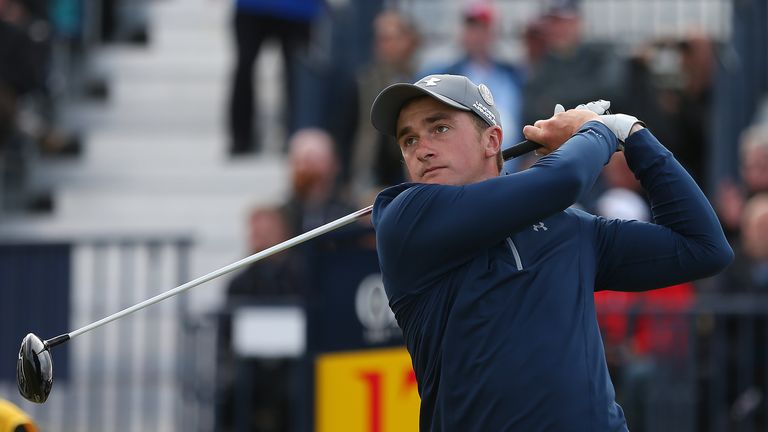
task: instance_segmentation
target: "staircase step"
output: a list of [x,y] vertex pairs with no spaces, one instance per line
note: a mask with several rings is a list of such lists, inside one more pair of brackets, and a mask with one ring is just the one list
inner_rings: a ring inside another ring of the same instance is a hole
[[206,167],[215,168],[224,161],[224,150],[222,134],[208,133],[197,135],[167,131],[153,134],[140,131],[132,131],[128,133],[116,133],[112,130],[96,130],[87,135],[88,148],[83,161],[88,165],[108,169],[126,167],[140,171],[151,169],[159,165],[167,169],[174,170],[173,166],[182,171],[189,171],[193,168],[200,169]]
[[166,191],[189,190],[214,193],[229,189],[247,187],[255,190],[259,184],[268,184],[272,187],[283,189],[287,187],[287,170],[285,158],[276,156],[265,156],[246,158],[241,158],[213,163],[192,163],[180,159],[173,163],[149,162],[140,165],[127,162],[142,159],[131,155],[122,166],[117,162],[110,164],[90,164],[83,161],[41,161],[37,166],[34,177],[38,187],[52,186],[61,189],[105,189],[117,192],[125,190],[156,190],[166,187]]
[[209,52],[191,51],[171,51],[167,49],[160,49],[152,45],[146,48],[141,48],[117,46],[106,48],[100,53],[100,58],[96,63],[98,69],[107,71],[111,77],[118,76],[124,76],[135,77],[143,79],[152,78],[166,79],[169,84],[181,79],[205,79],[218,77],[230,67],[231,57],[229,50],[217,50]]
[[[211,0],[158,0],[147,2],[150,43],[145,46],[111,45],[95,51],[90,64],[94,71],[106,77],[110,92],[105,102],[81,103],[62,112],[62,122],[82,132],[83,152],[78,158],[69,160],[41,160],[32,168],[31,189],[52,192],[53,213],[46,217],[5,218],[0,228],[0,235],[21,235],[77,239],[98,236],[185,234],[195,239],[190,266],[191,274],[201,275],[245,256],[247,237],[246,216],[254,206],[280,204],[289,190],[289,173],[285,155],[278,151],[284,140],[275,120],[283,102],[281,82],[284,78],[279,44],[266,42],[254,69],[254,79],[258,81],[260,90],[257,102],[265,125],[260,131],[265,141],[265,154],[233,158],[227,153],[226,114],[234,56],[231,2]],[[225,281],[221,280],[201,297],[203,309],[216,308],[215,299],[220,298]]]
[[136,131],[146,133],[185,133],[204,134],[214,130],[223,130],[222,108],[213,104],[200,103],[200,104],[177,105],[173,104],[164,106],[135,104],[131,106],[118,104],[106,107],[100,107],[94,104],[76,108],[77,112],[72,115],[77,119],[71,123],[89,125],[88,130],[99,131],[111,131],[119,133],[128,133]]
[[175,29],[183,28],[204,30],[211,29],[219,32],[228,26],[232,15],[232,1],[204,0],[187,0],[177,1],[163,1],[150,3],[150,22],[153,30],[162,27],[171,27]]
[[[230,239],[245,238],[243,231],[244,222],[249,209],[258,205],[277,205],[284,195],[278,190],[255,189],[251,194],[246,191],[235,191],[228,193],[205,194],[176,192],[172,194],[160,192],[153,194],[142,192],[129,192],[113,193],[109,191],[94,191],[70,193],[66,190],[57,193],[55,206],[58,216],[64,221],[76,221],[82,224],[103,229],[125,227],[151,229],[185,230],[197,233],[206,233],[209,239]],[[200,247],[208,247],[204,243]]]

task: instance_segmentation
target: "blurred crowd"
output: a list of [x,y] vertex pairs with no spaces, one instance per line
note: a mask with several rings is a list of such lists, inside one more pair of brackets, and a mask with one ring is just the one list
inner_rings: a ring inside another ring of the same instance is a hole
[[103,101],[109,94],[106,79],[91,65],[94,51],[105,44],[124,43],[145,45],[148,41],[145,0],[0,0],[0,213],[29,212],[50,210],[50,198],[32,189],[28,182],[29,172],[40,158],[76,157],[81,151],[80,132],[66,117],[66,110],[71,102],[79,100]]
[[[394,140],[375,131],[369,123],[369,110],[374,98],[385,87],[396,82],[410,82],[432,73],[461,74],[490,87],[499,106],[505,135],[504,148],[522,140],[522,126],[550,116],[556,103],[571,107],[596,99],[610,99],[613,111],[630,113],[645,121],[654,134],[671,150],[698,183],[707,191],[738,254],[736,263],[724,274],[711,280],[685,284],[645,293],[597,293],[596,302],[607,353],[620,401],[625,407],[634,430],[646,430],[647,407],[642,404],[651,374],[657,369],[652,360],[660,356],[679,362],[687,357],[688,328],[684,316],[700,296],[713,293],[764,293],[768,288],[768,125],[765,116],[757,118],[739,141],[739,178],[725,179],[716,185],[707,184],[711,162],[713,99],[718,42],[693,28],[685,37],[652,39],[626,53],[616,44],[585,40],[584,21],[578,2],[553,2],[516,33],[524,56],[513,60],[501,58],[499,48],[506,41],[499,37],[500,12],[493,3],[482,0],[462,2],[461,23],[455,42],[458,56],[427,64],[421,62],[422,35],[416,22],[398,9],[383,9],[372,20],[372,41],[369,60],[353,73],[355,110],[338,110],[347,129],[292,126],[288,149],[293,181],[292,195],[283,207],[255,209],[250,218],[252,250],[257,251],[371,203],[375,194],[383,188],[408,180]],[[594,213],[613,218],[649,220],[650,205],[622,155],[618,152],[607,166],[589,198],[576,205]],[[231,299],[252,295],[301,297],[303,286],[297,279],[301,266],[300,257],[288,256],[254,265],[231,282],[229,293]],[[530,155],[505,163],[505,175],[530,167],[537,156]],[[258,151],[258,145],[239,146],[241,129],[231,128],[232,152]],[[269,423],[253,423],[258,430],[288,430],[287,424],[272,419]],[[237,89],[240,72],[234,74]],[[233,93],[233,101],[244,95]],[[231,116],[233,127],[238,116]]]
[[[262,152],[254,65],[265,39],[278,39],[286,68],[281,88],[286,102],[280,118],[288,136],[284,148],[291,171],[291,193],[277,206],[254,208],[248,218],[249,246],[254,253],[371,204],[378,190],[408,180],[397,144],[371,127],[368,114],[374,98],[385,87],[396,82],[410,82],[431,73],[456,73],[490,86],[501,113],[505,148],[522,139],[522,126],[550,116],[557,102],[568,108],[597,99],[611,100],[613,110],[638,116],[671,151],[709,195],[736,252],[736,262],[725,273],[712,279],[645,293],[598,293],[596,300],[608,356],[619,394],[637,394],[650,367],[641,360],[661,355],[676,359],[686,355],[687,326],[668,317],[691,307],[699,297],[714,293],[768,293],[768,103],[740,135],[736,176],[710,184],[713,146],[730,144],[713,142],[712,123],[718,41],[692,29],[685,37],[653,39],[633,48],[585,39],[583,13],[577,1],[551,2],[522,28],[513,30],[514,42],[500,37],[501,12],[495,3],[479,0],[461,2],[461,26],[456,32],[455,57],[422,62],[423,35],[416,20],[396,8],[382,8],[369,21],[371,42],[359,67],[343,75],[323,76],[313,64],[312,37],[327,5],[321,0],[235,0],[232,26],[235,54],[227,111],[228,148],[233,157]],[[68,98],[109,96],[105,83],[87,67],[94,46],[105,43],[147,43],[149,38],[140,0],[99,0],[99,29],[82,18],[91,3],[84,0],[0,0],[0,204],[3,210],[30,207],[30,197],[23,194],[25,170],[30,158],[78,154],[78,133],[62,121],[61,108]],[[296,250],[254,264],[231,280],[227,292],[227,307],[263,299],[301,302],[307,282],[305,258]],[[607,165],[592,194],[578,205],[594,214],[625,219],[648,220],[650,206],[620,152]],[[261,384],[272,378],[270,389],[278,396],[253,399],[257,405],[248,421],[254,431],[291,430],[290,365],[266,362],[252,365]],[[224,387],[218,401],[221,430],[231,427],[232,389]],[[320,106],[308,96],[338,91],[345,79],[350,91],[328,98],[334,105]],[[530,155],[506,162],[505,175],[523,170],[536,160]],[[523,47],[519,58],[502,58],[500,46],[513,42]],[[309,94],[297,94],[310,73],[320,84]],[[630,420],[645,418],[630,400],[623,400]],[[313,105],[317,114],[300,116],[290,110]],[[662,315],[637,313],[648,308],[671,313]],[[234,360],[224,354],[222,370]],[[633,430],[643,430],[642,423],[631,424]]]

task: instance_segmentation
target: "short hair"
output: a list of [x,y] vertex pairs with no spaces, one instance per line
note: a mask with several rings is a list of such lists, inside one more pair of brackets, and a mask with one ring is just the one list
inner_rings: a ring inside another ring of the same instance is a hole
[[420,38],[420,33],[417,25],[410,17],[395,9],[385,9],[378,14],[374,19],[374,28],[377,30],[382,23],[388,20],[394,21],[399,28],[400,31],[413,38],[418,41]]
[[747,218],[753,217],[756,215],[760,215],[768,213],[768,193],[764,192],[756,195],[749,199],[745,205],[744,210],[744,217]]
[[768,214],[768,193],[761,193],[749,199],[745,205],[743,212],[741,228],[743,240],[744,251],[750,256],[757,258],[768,258],[768,247],[765,241],[765,232],[763,225]]
[[761,148],[768,151],[768,125],[758,124],[749,127],[741,133],[739,148],[740,153],[742,158],[747,157],[753,151]]
[[[481,136],[490,126],[483,118],[476,114],[472,113],[471,117],[476,130]],[[503,167],[504,160],[502,152],[500,148],[497,154],[497,167],[500,174]]]

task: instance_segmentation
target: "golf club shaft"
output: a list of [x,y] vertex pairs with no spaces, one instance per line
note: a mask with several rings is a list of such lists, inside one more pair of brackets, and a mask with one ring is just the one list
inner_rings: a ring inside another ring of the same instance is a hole
[[247,257],[165,292],[80,328],[65,335],[60,335],[45,342],[50,346],[56,345],[115,320],[164,300],[204,283],[263,259],[319,236],[349,224],[360,218],[369,214],[373,210],[371,205],[314,229]]
[[[66,334],[60,335],[45,341],[47,346],[52,347],[63,343],[79,335],[171,297],[204,283],[236,270],[324,234],[349,224],[358,219],[371,213],[373,206],[369,206],[290,239],[195,279],[191,281],[127,308]],[[531,141],[525,140],[503,151],[504,160],[508,160],[534,150],[541,145]]]
[[502,155],[504,160],[506,161],[530,152],[542,147],[541,144],[528,140],[524,140],[502,151]]

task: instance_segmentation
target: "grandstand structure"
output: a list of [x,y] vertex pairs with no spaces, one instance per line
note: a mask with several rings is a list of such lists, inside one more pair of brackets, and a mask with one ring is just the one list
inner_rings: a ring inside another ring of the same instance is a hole
[[[281,64],[277,46],[266,45],[257,67],[263,116],[265,151],[257,155],[233,158],[227,152],[225,108],[233,59],[230,32],[231,2],[220,0],[150,0],[148,6],[150,41],[147,46],[98,46],[90,65],[107,76],[111,95],[106,102],[74,102],[67,104],[63,120],[83,132],[83,152],[78,158],[63,160],[35,158],[27,188],[51,193],[52,212],[0,214],[0,245],[71,244],[68,324],[55,334],[68,331],[239,259],[247,254],[246,212],[256,205],[279,204],[288,191],[287,161],[280,149],[286,137],[279,127]],[[222,305],[226,276],[87,335],[53,358],[68,356],[69,373],[56,385],[46,406],[23,404],[13,383],[0,374],[0,396],[21,404],[46,430],[197,431],[213,430],[213,407],[215,331],[207,317]],[[631,48],[652,38],[683,36],[690,28],[700,28],[725,45],[733,35],[733,0],[582,0],[586,37]],[[406,11],[421,26],[425,40],[423,62],[447,59],[456,54],[455,42],[461,4],[459,0],[392,0],[379,3]],[[542,10],[539,1],[495,0],[502,16],[500,52],[511,60],[521,59],[520,32],[524,23]],[[371,14],[342,13],[368,0],[328,0],[331,11],[320,27],[353,25],[347,21]],[[349,35],[359,51],[366,51],[369,34]],[[359,67],[359,59],[351,55],[337,63],[338,69]],[[129,337],[129,344],[100,346],[98,340]],[[99,349],[104,354],[99,362],[88,361]],[[353,23],[359,31],[370,22]],[[315,42],[320,46],[333,38]]]
[[[733,3],[729,0],[582,0],[578,2],[584,23],[583,30],[585,40],[612,43],[627,49],[630,54],[633,48],[650,41],[667,38],[672,39],[683,37],[692,30],[700,30],[716,41],[726,41],[731,35]],[[439,61],[456,54],[456,30],[460,25],[461,1],[419,0],[393,0],[389,3],[408,14],[416,23],[425,37],[424,62]],[[523,60],[522,33],[526,25],[546,10],[550,3],[574,3],[567,1],[522,1],[500,0],[494,2],[498,15],[498,28],[500,39],[503,43],[498,44],[499,55],[512,61]]]
[[[63,123],[82,132],[83,152],[76,158],[33,157],[25,187],[28,191],[50,193],[51,212],[9,212],[0,217],[0,245],[71,244],[68,322],[56,332],[68,331],[247,256],[246,216],[254,206],[279,204],[288,191],[288,175],[285,156],[278,150],[282,132],[276,128],[266,131],[267,150],[259,156],[230,158],[225,139],[225,110],[232,60],[229,1],[162,0],[147,2],[150,40],[148,45],[94,45],[88,67],[107,77],[109,96],[105,101],[75,99],[66,103],[61,113]],[[119,322],[55,355],[60,375],[51,399],[40,407],[21,401],[12,381],[0,381],[0,396],[21,404],[45,430],[77,431],[92,430],[206,430],[212,419],[196,405],[184,409],[196,392],[185,392],[179,376],[179,358],[196,347],[181,347],[187,316],[203,314],[219,307],[227,280],[225,276],[183,296]],[[260,103],[273,108],[283,103],[275,91],[281,70],[277,46],[267,46],[257,69],[265,84]],[[98,343],[122,334],[129,342],[120,346],[108,342],[97,364],[87,359],[99,350]],[[190,356],[205,363],[209,351]],[[263,110],[266,116],[277,116],[277,109]],[[27,315],[27,325],[35,326],[31,315]],[[2,287],[3,293],[20,287]],[[50,305],[61,310],[66,304]],[[190,377],[199,373],[187,370]]]
[[[71,237],[110,234],[120,235],[162,233],[190,234],[195,243],[190,265],[192,275],[203,274],[242,257],[247,253],[245,224],[248,210],[259,204],[278,204],[287,191],[287,176],[284,157],[276,150],[255,157],[229,158],[225,142],[224,117],[232,58],[228,28],[230,17],[229,5],[225,2],[168,0],[149,2],[149,12],[151,41],[148,46],[109,45],[97,48],[90,66],[107,77],[110,95],[107,101],[75,101],[63,110],[64,121],[82,131],[84,148],[79,158],[58,159],[40,157],[32,166],[28,189],[51,192],[52,212],[39,214],[8,214],[0,224],[0,235],[7,237]],[[266,84],[280,82],[280,65],[276,50],[267,47],[258,72]],[[281,103],[273,85],[265,85],[261,103],[273,107]],[[275,150],[281,138],[276,128],[270,128],[266,142]],[[201,303],[215,308],[209,293],[216,291],[216,286],[201,294]],[[277,115],[272,108],[265,115]]]

